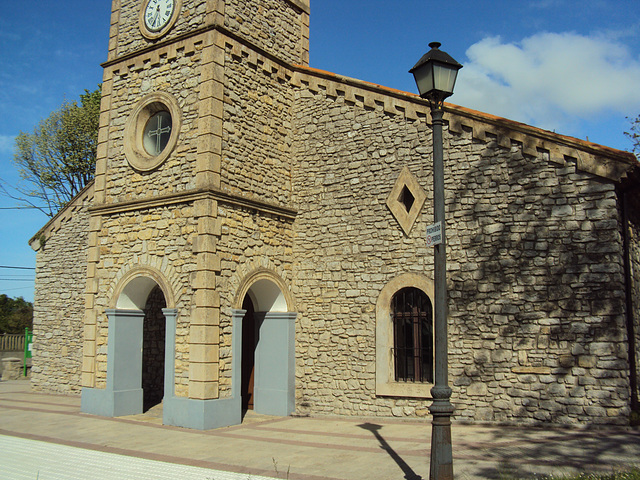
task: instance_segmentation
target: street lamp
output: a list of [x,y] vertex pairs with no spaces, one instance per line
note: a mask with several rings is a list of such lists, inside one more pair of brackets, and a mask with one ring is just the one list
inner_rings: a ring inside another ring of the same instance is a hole
[[441,43],[433,42],[428,45],[432,49],[424,55],[410,71],[414,76],[421,97],[430,101],[433,130],[434,209],[434,220],[436,224],[440,223],[442,243],[435,245],[434,261],[435,265],[435,309],[434,321],[435,343],[435,366],[434,385],[431,391],[433,402],[429,409],[433,417],[432,426],[430,473],[430,480],[446,480],[453,479],[453,467],[451,433],[451,416],[455,407],[450,403],[451,389],[448,384],[448,376],[446,264],[446,246],[445,223],[443,146],[442,134],[444,99],[452,95],[457,73],[462,66],[446,53],[439,50]]

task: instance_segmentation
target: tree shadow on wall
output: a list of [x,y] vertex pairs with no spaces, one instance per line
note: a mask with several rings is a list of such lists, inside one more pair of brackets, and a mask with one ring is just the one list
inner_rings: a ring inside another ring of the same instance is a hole
[[[574,367],[589,370],[605,359],[612,374],[623,371],[612,364],[625,360],[625,353],[602,343],[619,344],[624,340],[623,299],[613,294],[624,290],[618,224],[610,213],[615,211],[615,196],[607,182],[577,170],[569,158],[561,166],[540,155],[536,158],[523,155],[519,144],[505,149],[494,140],[484,143],[470,138],[470,132],[447,135],[448,151],[463,150],[465,159],[446,160],[447,189],[446,208],[450,231],[448,252],[449,276],[451,330],[457,338],[483,340],[487,350],[476,360],[473,350],[451,352],[459,356],[463,369],[453,380],[458,392],[472,383],[489,383],[498,372],[518,375],[519,381],[507,396],[517,399],[514,417],[530,417],[542,422],[569,419],[568,404],[551,409],[547,400],[586,395]],[[520,383],[538,383],[538,368],[548,367],[555,383],[567,388],[538,389],[534,392]],[[621,377],[615,384],[615,394],[601,406],[620,408],[627,396],[627,386]],[[606,351],[596,359],[592,346],[595,341]],[[511,372],[517,365],[523,372]],[[484,420],[505,420],[494,416]]]

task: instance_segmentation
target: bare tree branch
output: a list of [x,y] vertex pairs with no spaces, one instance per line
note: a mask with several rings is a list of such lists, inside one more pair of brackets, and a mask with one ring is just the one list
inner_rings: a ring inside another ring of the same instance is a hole
[[97,90],[80,95],[80,102],[65,102],[37,125],[32,133],[21,132],[16,138],[14,161],[21,179],[17,185],[10,185],[0,178],[0,194],[37,209],[52,217],[79,193],[93,177],[95,168],[101,93],[100,86]]

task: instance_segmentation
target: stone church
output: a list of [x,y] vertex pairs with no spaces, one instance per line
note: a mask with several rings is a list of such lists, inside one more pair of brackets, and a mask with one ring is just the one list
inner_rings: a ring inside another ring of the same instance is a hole
[[[30,241],[37,255],[32,383],[34,390],[80,394],[83,412],[110,417],[140,413],[162,402],[164,424],[206,429],[239,423],[247,409],[270,415],[337,415],[426,417],[433,377],[433,249],[426,246],[426,227],[433,222],[432,151],[429,106],[418,96],[308,67],[310,0],[113,0],[108,56],[104,66],[96,179]],[[628,424],[637,408],[640,300],[640,165],[634,155],[446,103],[444,136],[448,271],[449,375],[456,422]]]

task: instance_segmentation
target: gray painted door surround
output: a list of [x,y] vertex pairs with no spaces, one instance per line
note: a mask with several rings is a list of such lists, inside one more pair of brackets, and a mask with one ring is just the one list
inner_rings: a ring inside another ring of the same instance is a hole
[[291,415],[295,410],[295,323],[296,313],[284,312],[258,312],[254,315],[259,326],[259,339],[256,347],[255,358],[254,410],[258,413],[271,415],[284,416]]
[[[106,389],[82,388],[81,410],[86,413],[112,417],[143,413],[142,368],[142,347],[144,312],[140,310],[108,309],[106,313],[108,320],[107,371]],[[177,309],[162,309],[166,319],[165,352],[165,377],[163,405],[163,424],[204,430],[242,423],[240,386],[242,339],[242,320],[245,310],[232,310],[232,389],[230,397],[210,400],[198,400],[175,396],[175,342]],[[292,414],[295,409],[295,323],[296,313],[282,312],[256,313],[260,339],[256,348],[255,411],[263,414],[283,416]]]
[[81,399],[81,412],[112,417],[142,413],[143,409],[143,391],[141,387],[142,377],[142,347],[144,312],[140,310],[123,310],[110,309],[106,310],[108,320],[107,366],[106,389],[92,388],[83,388]]

